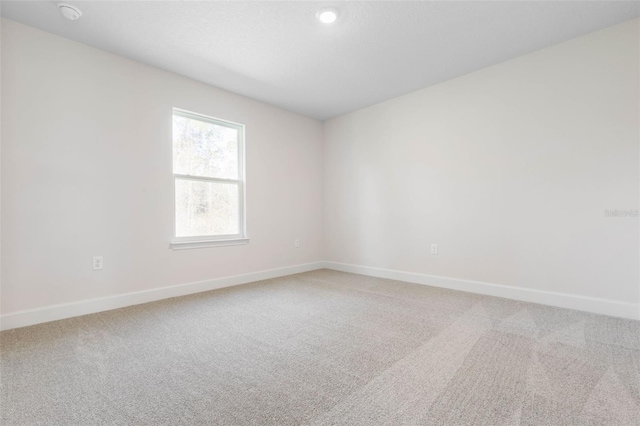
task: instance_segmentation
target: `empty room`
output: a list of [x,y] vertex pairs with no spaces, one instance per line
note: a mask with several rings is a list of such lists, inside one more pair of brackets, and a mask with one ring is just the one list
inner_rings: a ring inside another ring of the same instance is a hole
[[4,425],[562,425],[640,426],[640,1],[0,1],[0,138],[0,423]]

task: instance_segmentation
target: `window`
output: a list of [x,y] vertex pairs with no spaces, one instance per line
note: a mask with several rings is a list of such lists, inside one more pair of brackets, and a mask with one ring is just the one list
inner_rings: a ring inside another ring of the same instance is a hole
[[174,240],[171,247],[175,249],[203,247],[217,245],[243,244],[247,242],[245,231],[244,196],[244,125],[237,124],[181,110],[173,109],[173,169],[175,189],[175,211]]

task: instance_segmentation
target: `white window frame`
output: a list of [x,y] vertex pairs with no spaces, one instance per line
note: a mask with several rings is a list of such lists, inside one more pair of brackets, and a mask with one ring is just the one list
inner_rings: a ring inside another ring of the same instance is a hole
[[[240,245],[249,243],[246,231],[246,203],[245,197],[246,189],[245,166],[245,125],[208,116],[177,108],[173,108],[171,117],[172,121],[175,115],[182,117],[205,122],[237,130],[238,134],[238,179],[231,179],[213,178],[204,176],[177,174],[173,169],[173,154],[172,158],[173,188],[173,239],[170,245],[172,249],[176,250],[218,246]],[[236,184],[238,188],[238,219],[239,233],[224,235],[208,235],[189,237],[177,237],[176,232],[176,186],[178,179],[217,183]],[[173,153],[173,136],[170,141]]]

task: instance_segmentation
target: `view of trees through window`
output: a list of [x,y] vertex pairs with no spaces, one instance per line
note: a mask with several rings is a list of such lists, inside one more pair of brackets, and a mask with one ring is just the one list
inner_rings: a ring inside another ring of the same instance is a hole
[[179,111],[174,111],[173,122],[173,166],[175,178],[175,227],[176,237],[236,235],[240,234],[240,210],[239,141],[238,128]]

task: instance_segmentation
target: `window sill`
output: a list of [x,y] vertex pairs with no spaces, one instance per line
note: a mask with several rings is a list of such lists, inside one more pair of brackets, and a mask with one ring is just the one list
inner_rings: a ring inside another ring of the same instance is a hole
[[210,240],[198,241],[174,241],[170,243],[170,248],[174,250],[179,250],[192,249],[213,247],[226,246],[242,245],[250,243],[248,238],[235,238],[233,239]]

